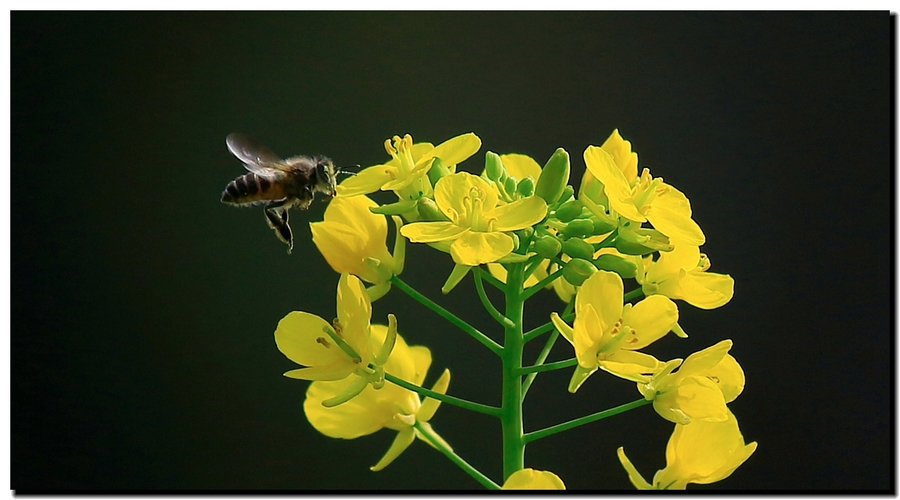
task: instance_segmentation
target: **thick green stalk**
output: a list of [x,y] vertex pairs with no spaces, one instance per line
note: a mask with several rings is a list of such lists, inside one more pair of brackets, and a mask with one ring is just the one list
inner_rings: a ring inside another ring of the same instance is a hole
[[521,372],[524,341],[522,325],[523,321],[523,303],[524,263],[510,264],[507,278],[506,305],[505,316],[513,323],[504,328],[504,346],[502,354],[502,393],[501,416],[503,451],[503,477],[504,481],[513,473],[524,468],[524,452],[525,446],[523,429]]

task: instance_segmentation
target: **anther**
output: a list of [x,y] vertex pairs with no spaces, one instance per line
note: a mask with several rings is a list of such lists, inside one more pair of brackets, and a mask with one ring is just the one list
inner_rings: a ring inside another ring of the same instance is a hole
[[326,348],[330,348],[331,344],[323,337],[318,337],[315,342],[321,345]]

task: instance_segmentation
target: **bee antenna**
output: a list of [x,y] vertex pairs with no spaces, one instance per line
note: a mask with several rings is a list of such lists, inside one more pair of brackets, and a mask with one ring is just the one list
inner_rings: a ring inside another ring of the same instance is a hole
[[338,173],[350,176],[354,176],[358,173],[346,170],[346,168],[354,168],[359,169],[361,165],[351,165],[353,166],[346,167],[342,167],[339,171]]

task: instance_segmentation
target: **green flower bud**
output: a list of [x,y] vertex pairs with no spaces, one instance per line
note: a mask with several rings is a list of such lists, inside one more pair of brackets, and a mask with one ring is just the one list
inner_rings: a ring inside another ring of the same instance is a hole
[[534,228],[530,226],[529,226],[515,232],[522,240],[526,240],[531,238],[534,232]]
[[578,258],[575,258],[566,263],[563,269],[563,277],[571,284],[575,286],[579,286],[596,271],[595,267],[590,261]]
[[519,182],[517,186],[517,192],[520,196],[525,197],[531,196],[534,192],[535,188],[535,183],[533,178],[529,176]]
[[505,179],[504,184],[504,189],[506,193],[510,195],[516,192],[517,186],[517,180],[514,176],[510,176]]
[[592,245],[579,238],[571,238],[562,243],[562,248],[563,252],[573,258],[579,258],[587,260],[591,260],[593,257],[594,249]]
[[566,202],[556,210],[555,218],[563,222],[569,222],[582,215],[583,205],[579,200],[571,200]]
[[633,278],[636,276],[637,266],[632,262],[616,255],[604,254],[593,260],[593,264],[600,270],[604,270],[614,272],[618,274],[623,278]]
[[575,192],[573,186],[568,185],[564,188],[562,193],[556,202],[557,205],[564,203],[572,198]]
[[447,175],[451,174],[450,170],[444,165],[440,158],[436,157],[432,160],[431,168],[428,173],[428,177],[433,187],[437,182],[441,178]]
[[502,175],[505,174],[505,168],[499,155],[488,150],[485,157],[485,173],[489,179],[496,181],[500,180]]
[[562,245],[557,238],[549,235],[544,235],[535,241],[533,249],[540,256],[548,259],[558,255],[562,248]]
[[605,234],[610,232],[617,227],[616,225],[600,218],[595,216],[591,216],[589,220],[593,223],[593,229],[592,234],[595,235]]
[[430,221],[445,221],[449,220],[440,210],[436,204],[431,198],[423,197],[418,199],[417,207],[416,207],[421,221],[429,222]]
[[520,242],[520,240],[518,236],[515,232],[509,232],[511,233],[506,233],[508,234],[512,237],[514,245],[514,249],[518,249]]
[[563,235],[570,238],[575,237],[584,237],[592,235],[594,227],[592,221],[588,219],[577,219],[568,223],[562,230]]
[[558,148],[549,159],[543,168],[534,193],[545,200],[548,204],[552,204],[558,200],[563,192],[568,183],[570,172],[570,166],[569,155],[564,149]]

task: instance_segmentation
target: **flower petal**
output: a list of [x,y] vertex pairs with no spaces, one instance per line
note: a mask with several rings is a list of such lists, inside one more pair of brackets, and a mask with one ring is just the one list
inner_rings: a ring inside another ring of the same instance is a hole
[[646,219],[650,221],[654,228],[666,235],[677,245],[679,243],[699,246],[705,243],[705,237],[700,227],[691,217],[691,211],[689,202],[686,196],[675,188],[669,185],[665,185],[668,189],[667,193],[657,196],[646,209]]
[[346,273],[341,275],[338,286],[337,297],[337,309],[340,326],[342,331],[337,333],[360,355],[363,366],[368,363],[371,353],[369,342],[370,333],[371,305],[364,286],[360,280],[355,276]]
[[338,223],[349,227],[365,237],[365,241],[374,240],[384,242],[387,236],[387,222],[384,216],[372,213],[369,209],[379,206],[367,196],[342,197],[338,196],[330,201],[324,215],[324,222],[329,223]]
[[346,365],[346,374],[351,373],[354,368],[348,356],[328,337],[323,328],[331,328],[330,324],[318,316],[305,312],[294,311],[289,313],[279,322],[275,332],[275,339],[277,347],[284,355],[296,363],[305,366],[324,366],[342,363]]
[[482,143],[479,137],[473,133],[466,133],[450,139],[437,146],[432,150],[416,159],[417,165],[426,161],[430,164],[430,160],[435,157],[439,157],[445,166],[455,165],[467,159],[476,153],[480,148]]
[[612,374],[624,379],[636,382],[645,383],[649,382],[651,377],[659,368],[661,364],[656,358],[651,355],[638,352],[619,349],[612,353],[606,355],[606,359],[598,360],[598,366],[602,369]]
[[636,153],[632,152],[631,142],[623,139],[616,128],[601,147],[605,151],[611,155],[616,165],[623,174],[624,177],[629,184],[633,182],[637,177],[638,157]]
[[588,146],[584,153],[585,164],[592,175],[604,185],[604,191],[612,208],[622,216],[637,222],[642,222],[646,219],[637,209],[632,198],[632,191],[628,182],[610,154],[597,146]]
[[504,483],[501,489],[506,490],[565,490],[565,486],[562,480],[552,472],[535,470],[530,468],[526,468],[517,471],[510,475]]
[[633,332],[627,336],[620,345],[625,349],[634,350],[640,349],[654,342],[669,332],[678,320],[678,309],[673,301],[662,295],[652,295],[639,302],[632,308],[623,312],[623,324],[632,328]]
[[471,199],[472,190],[476,190],[481,198],[485,212],[495,207],[498,201],[498,196],[495,188],[482,179],[466,172],[459,172],[441,178],[434,187],[434,200],[443,213],[451,220],[458,220],[460,216],[470,211],[467,200]]
[[383,411],[372,411],[379,407],[376,398],[378,392],[370,386],[365,389],[359,395],[340,405],[328,408],[322,406],[322,402],[343,392],[354,381],[352,376],[343,380],[330,382],[322,381],[312,382],[307,390],[306,398],[303,404],[304,410],[308,420],[316,430],[327,436],[335,438],[352,439],[373,433],[386,426],[392,415]]
[[415,433],[414,428],[410,427],[399,432],[392,443],[389,449],[376,465],[370,467],[370,470],[377,472],[385,468],[404,451],[411,445],[415,438]]
[[500,156],[501,161],[509,175],[521,180],[527,177],[532,177],[536,185],[542,172],[542,168],[534,159],[527,155],[521,154],[505,154]]
[[437,222],[416,222],[404,225],[400,230],[401,235],[413,242],[424,243],[436,242],[456,239],[470,230],[456,225],[451,222],[441,221]]
[[484,217],[490,219],[494,219],[492,227],[493,231],[512,231],[529,227],[542,221],[546,215],[547,211],[547,206],[545,201],[537,196],[531,196],[508,204],[498,206],[491,210],[486,210]]
[[705,272],[687,273],[680,281],[680,296],[675,298],[679,298],[700,309],[712,309],[720,307],[728,302],[733,298],[734,288],[734,279],[728,275]]
[[462,235],[453,242],[450,249],[451,256],[456,263],[467,266],[475,266],[494,261],[512,252],[514,248],[514,241],[509,235],[499,232],[488,233],[469,231]]
[[624,286],[621,278],[617,273],[599,270],[584,281],[576,295],[575,311],[577,316],[587,304],[591,304],[599,316],[602,330],[607,331],[622,317],[623,305],[623,296]]
[[337,186],[337,196],[354,196],[371,193],[380,190],[384,184],[398,178],[398,171],[396,167],[387,165],[376,165],[361,170],[355,175],[348,177]]

